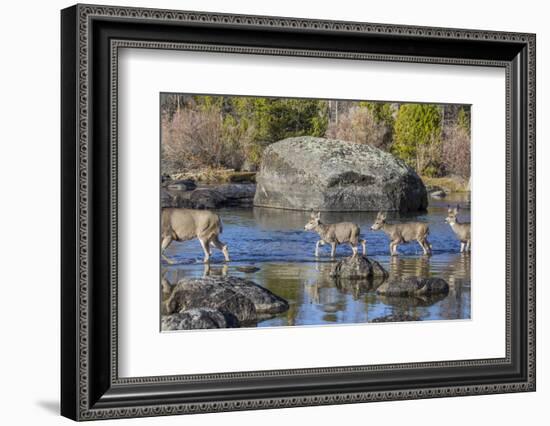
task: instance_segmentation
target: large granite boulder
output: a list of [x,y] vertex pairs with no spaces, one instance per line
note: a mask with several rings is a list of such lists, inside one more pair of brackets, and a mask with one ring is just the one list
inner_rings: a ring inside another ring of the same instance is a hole
[[264,152],[260,169],[256,177],[257,185],[254,201],[254,206],[303,210],[332,211],[399,211],[403,212],[425,210],[428,204],[426,190],[420,177],[406,164],[392,155],[370,145],[305,136],[286,139],[270,145]]
[[289,307],[287,301],[249,280],[237,277],[221,276],[209,276],[201,278],[184,278],[175,285],[170,296],[161,306],[163,316],[183,312],[195,308],[208,308],[218,310],[223,314],[232,316],[242,323],[253,322],[286,311]]

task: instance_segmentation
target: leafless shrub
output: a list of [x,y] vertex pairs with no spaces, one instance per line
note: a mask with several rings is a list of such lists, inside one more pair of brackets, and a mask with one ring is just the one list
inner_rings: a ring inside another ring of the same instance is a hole
[[388,149],[391,142],[391,129],[383,123],[377,123],[372,113],[368,108],[355,106],[350,108],[346,113],[340,115],[338,121],[329,123],[326,135],[329,138],[344,140],[374,146],[386,150]]
[[415,169],[417,172],[425,174],[429,176],[436,176],[440,175],[441,169],[441,145],[439,137],[434,135],[424,144],[419,144],[416,148],[416,160]]
[[186,108],[176,111],[170,118],[166,115],[162,119],[162,164],[163,172],[175,173],[199,167],[234,168],[238,169],[244,161],[244,144],[240,144],[244,133],[236,126],[224,125],[224,118],[220,111],[215,108],[194,110]]
[[442,158],[447,173],[455,174],[467,179],[470,177],[471,165],[471,144],[469,132],[463,127],[459,125],[451,125],[445,132],[443,140]]

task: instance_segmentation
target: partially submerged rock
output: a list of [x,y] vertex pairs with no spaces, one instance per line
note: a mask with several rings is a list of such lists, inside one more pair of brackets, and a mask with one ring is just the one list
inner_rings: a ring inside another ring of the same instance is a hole
[[449,286],[447,282],[441,278],[429,278],[409,277],[402,280],[389,280],[377,288],[376,292],[381,295],[393,297],[405,297],[409,296],[426,297],[438,295],[446,295],[449,291]]
[[252,206],[256,188],[256,185],[252,183],[227,183],[225,184],[211,185],[203,186],[192,189],[186,189],[176,190],[171,185],[161,191],[161,203],[162,207],[171,207],[197,209],[215,209],[225,207],[248,207]]
[[174,287],[170,296],[162,305],[162,315],[169,315],[195,308],[209,308],[218,310],[225,315],[230,315],[237,318],[239,322],[253,322],[266,317],[286,311],[289,306],[287,301],[249,280],[237,277],[219,276],[210,276],[196,279],[184,278]]
[[247,273],[252,273],[256,272],[260,270],[260,268],[252,265],[245,265],[241,266],[237,266],[236,269],[237,271]]
[[424,308],[432,306],[446,298],[448,294],[446,292],[441,294],[423,295],[401,296],[391,296],[379,294],[377,296],[378,300],[386,305],[391,306],[401,311],[407,311],[414,308]]
[[372,260],[365,256],[361,255],[357,255],[342,259],[335,264],[330,272],[330,276],[335,278],[350,279],[367,279],[375,277],[385,278],[389,277],[387,271],[381,266],[379,262]]
[[224,313],[219,310],[210,308],[194,308],[162,317],[161,324],[161,329],[165,331],[184,330],[203,329],[230,328],[239,327],[239,322],[235,317],[227,313]]
[[272,144],[265,149],[259,171],[256,177],[257,189],[254,201],[254,206],[304,210],[333,211],[399,211],[403,212],[425,210],[428,204],[426,189],[421,179],[412,168],[389,153],[369,145],[305,136],[286,139]]
[[197,185],[195,181],[191,179],[180,179],[182,180],[169,181],[166,186],[167,188],[171,190],[182,191],[189,191],[193,190],[197,188]]
[[394,322],[396,322],[420,321],[420,318],[404,313],[397,313],[393,314],[387,315],[381,317],[375,318],[369,322],[375,323]]

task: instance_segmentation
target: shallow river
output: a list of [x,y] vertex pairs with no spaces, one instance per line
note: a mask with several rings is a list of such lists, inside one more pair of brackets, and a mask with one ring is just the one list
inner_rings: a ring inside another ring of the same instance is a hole
[[[446,297],[425,299],[411,298],[386,298],[375,294],[377,283],[362,281],[335,281],[328,276],[332,264],[329,245],[321,246],[321,255],[318,259],[313,254],[318,235],[303,229],[309,218],[309,213],[264,208],[244,209],[222,209],[217,211],[222,218],[224,229],[220,239],[229,245],[231,262],[224,266],[222,253],[214,249],[210,267],[202,264],[203,253],[198,240],[172,244],[165,253],[178,264],[161,266],[168,282],[174,283],[183,277],[200,277],[206,274],[225,274],[247,278],[267,288],[289,302],[291,308],[286,312],[258,323],[259,327],[272,326],[311,325],[383,321],[389,317],[428,320],[470,319],[470,256],[459,254],[460,246],[449,225],[444,222],[448,203],[461,205],[459,220],[469,222],[468,200],[462,194],[456,194],[442,201],[431,199],[428,212],[417,215],[388,214],[387,223],[415,220],[429,223],[433,256],[423,256],[421,248],[416,242],[400,245],[398,258],[389,256],[389,238],[382,232],[369,230],[377,213],[325,213],[320,217],[323,222],[351,221],[360,225],[362,237],[366,238],[368,256],[377,260],[390,272],[390,279],[411,276],[444,278],[450,284],[450,292]],[[349,245],[342,245],[337,248],[336,258],[352,255]],[[248,273],[237,271],[236,267],[252,265],[260,268],[258,272]]]

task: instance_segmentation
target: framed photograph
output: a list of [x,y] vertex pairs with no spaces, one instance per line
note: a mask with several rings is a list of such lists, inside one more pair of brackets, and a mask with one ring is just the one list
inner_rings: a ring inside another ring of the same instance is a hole
[[535,391],[535,38],[533,34],[86,5],[77,5],[61,11],[62,85],[62,273],[61,294],[62,340],[61,413],[75,420],[150,416],[530,391]]

